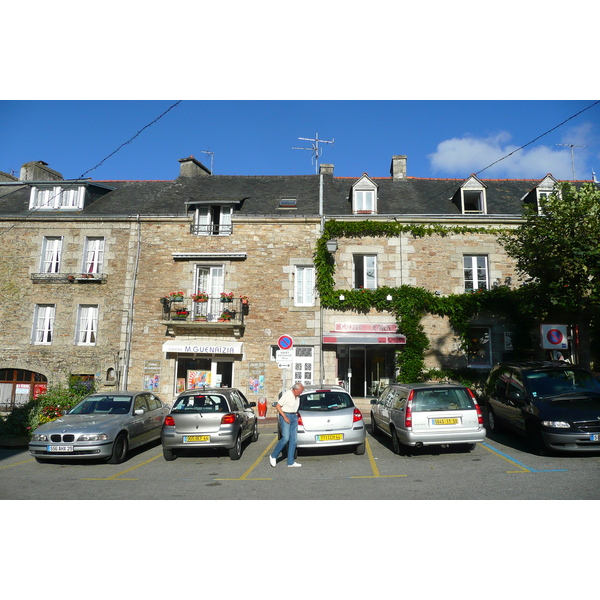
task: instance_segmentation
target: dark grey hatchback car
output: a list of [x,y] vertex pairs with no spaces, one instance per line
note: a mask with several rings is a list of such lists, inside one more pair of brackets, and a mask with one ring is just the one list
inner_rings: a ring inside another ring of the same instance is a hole
[[491,372],[486,382],[482,399],[485,403],[488,415],[488,432],[496,432],[501,426],[527,437],[536,453],[543,454],[550,450],[570,452],[583,452],[600,451],[600,383],[592,373],[580,367],[560,362],[511,362],[497,365]]

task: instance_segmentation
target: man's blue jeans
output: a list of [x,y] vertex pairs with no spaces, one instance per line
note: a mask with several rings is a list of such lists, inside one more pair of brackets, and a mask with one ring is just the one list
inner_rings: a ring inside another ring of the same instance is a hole
[[286,423],[282,416],[279,414],[279,422],[282,436],[272,453],[271,456],[276,459],[288,443],[287,462],[288,466],[295,462],[295,454],[297,442],[298,414],[294,413],[285,413],[290,422]]

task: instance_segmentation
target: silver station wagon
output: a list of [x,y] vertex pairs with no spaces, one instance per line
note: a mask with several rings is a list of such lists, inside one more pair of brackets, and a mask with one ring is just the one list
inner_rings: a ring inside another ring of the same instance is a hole
[[164,460],[171,461],[186,451],[208,448],[222,448],[227,450],[232,460],[238,460],[242,453],[242,443],[249,438],[253,441],[258,440],[258,419],[252,408],[257,403],[248,401],[241,391],[235,388],[221,388],[192,390],[181,393],[175,401],[170,414],[165,418],[161,437]]
[[70,459],[104,459],[113,464],[118,464],[124,461],[129,450],[159,439],[164,418],[169,413],[170,405],[164,404],[155,394],[145,391],[114,391],[109,393],[95,393],[86,397],[66,414],[53,421],[42,425],[33,432],[29,447],[30,454],[39,462]]
[[454,384],[432,383],[398,384],[387,387],[378,399],[372,401],[371,414],[372,431],[375,436],[380,432],[391,437],[393,450],[397,454],[411,454],[411,449],[425,446],[462,444],[467,451],[474,449],[477,443],[483,442],[486,436],[481,410],[473,393],[469,388]]

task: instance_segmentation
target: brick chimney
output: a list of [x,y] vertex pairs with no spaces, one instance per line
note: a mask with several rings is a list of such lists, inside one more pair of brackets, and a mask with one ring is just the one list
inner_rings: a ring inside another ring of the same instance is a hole
[[406,178],[406,169],[407,155],[397,155],[392,157],[391,167],[390,172],[393,180],[402,180]]
[[23,164],[20,170],[20,181],[59,181],[64,180],[62,174],[48,168],[48,164],[42,161],[34,161]]
[[334,165],[332,164],[321,164],[320,167],[320,173],[324,175],[329,175],[333,176],[334,170]]
[[178,159],[180,164],[180,173],[179,177],[194,177],[211,175],[211,171],[200,162],[192,156],[188,157],[189,158]]

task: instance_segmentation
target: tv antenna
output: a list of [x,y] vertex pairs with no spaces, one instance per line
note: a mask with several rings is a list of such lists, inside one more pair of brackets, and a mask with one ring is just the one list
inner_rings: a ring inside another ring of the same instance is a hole
[[210,156],[210,171],[211,175],[214,174],[213,171],[213,165],[214,157],[214,153],[210,151],[203,151],[201,150],[200,152],[211,155]]
[[584,148],[588,146],[583,145],[569,144],[557,144],[555,145],[570,147],[571,149],[572,174],[572,179],[575,180],[575,175],[574,156],[574,152],[573,148],[576,147],[580,147]]
[[319,142],[320,143],[334,144],[334,138],[330,141],[324,140],[320,140],[318,137],[318,133],[316,133],[315,138],[304,138],[300,137],[299,140],[303,140],[313,142],[311,145],[311,148],[293,147],[291,149],[296,149],[311,150],[312,154],[311,161],[315,161],[315,171],[318,175],[318,157],[322,154],[322,150],[319,146]]

